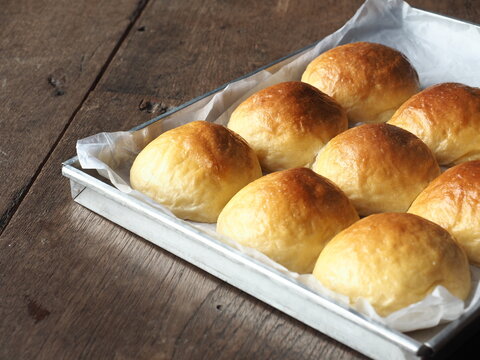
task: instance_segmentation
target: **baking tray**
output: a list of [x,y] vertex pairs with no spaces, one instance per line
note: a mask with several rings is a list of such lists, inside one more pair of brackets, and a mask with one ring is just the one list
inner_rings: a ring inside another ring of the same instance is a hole
[[[476,325],[474,321],[480,313],[480,302],[456,320],[433,328],[405,334],[374,321],[354,310],[318,294],[299,282],[231,247],[184,221],[157,209],[120,191],[95,172],[81,169],[78,158],[74,157],[62,163],[62,174],[70,179],[71,193],[74,201],[95,212],[162,248],[289,315],[298,320],[371,358],[380,359],[408,359],[427,358],[440,355],[451,348],[445,345],[461,338],[465,339]],[[160,126],[164,120],[179,116],[193,107],[202,107],[217,93],[225,88],[228,84],[190,101],[129,131],[135,131],[151,126]],[[249,77],[264,69],[272,72],[306,51],[316,44],[312,44],[253,72],[231,82],[235,82]],[[462,21],[416,9],[418,11],[454,22]]]

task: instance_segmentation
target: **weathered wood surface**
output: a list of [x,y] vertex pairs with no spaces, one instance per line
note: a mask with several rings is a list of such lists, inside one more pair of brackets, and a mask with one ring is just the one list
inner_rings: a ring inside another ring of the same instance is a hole
[[35,179],[39,170],[58,141],[102,70],[132,22],[143,5],[143,1],[133,0],[107,1],[9,0],[0,2],[0,177],[0,233]]
[[[44,151],[49,157],[37,175],[33,166],[22,173],[35,178],[0,238],[0,359],[112,358],[117,359],[231,359],[307,359],[316,358],[359,359],[361,355],[283,314],[75,204],[71,200],[67,181],[60,176],[60,163],[74,154],[74,146],[77,139],[97,132],[127,129],[228,81],[327,35],[342,25],[360,5],[361,1],[272,1],[268,2],[203,0],[199,1],[150,1],[141,13],[113,58],[95,88],[88,96],[73,118],[59,126],[55,117],[49,117],[56,129],[39,128],[40,135],[60,137],[58,144],[39,142],[37,152]],[[480,23],[480,10],[467,1],[431,1],[413,2],[415,6]],[[480,334],[454,354],[461,357],[475,347]],[[21,154],[28,152],[18,146],[8,148]],[[15,185],[19,182],[13,175],[6,180]],[[29,165],[36,159],[25,158]],[[12,129],[7,129],[12,136],[16,134]],[[119,8],[124,5],[113,2]]]

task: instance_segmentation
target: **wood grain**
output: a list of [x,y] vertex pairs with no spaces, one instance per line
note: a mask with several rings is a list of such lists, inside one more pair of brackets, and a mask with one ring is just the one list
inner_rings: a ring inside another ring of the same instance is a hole
[[[67,181],[60,176],[60,163],[74,154],[75,140],[98,132],[127,129],[189,99],[331,33],[348,19],[361,3],[346,0],[289,2],[281,0],[264,2],[203,0],[199,1],[153,1],[149,3],[112,60],[98,84],[71,122],[46,162],[0,238],[0,359],[211,359],[309,359],[316,358],[339,359],[359,359],[363,356],[283,314],[75,204],[71,200]],[[479,22],[480,12],[467,1],[438,1],[421,1],[420,7]],[[480,334],[453,354],[460,358],[476,347]]]
[[150,4],[138,22],[137,30],[143,27],[143,31],[132,32],[128,39],[128,44],[120,49],[117,55],[98,85],[99,90],[123,93],[132,93],[158,97],[168,106],[175,106],[224,84],[305,46],[309,45],[341,27],[355,12],[363,1],[308,0],[299,5],[293,1],[256,1],[252,0],[238,1],[200,0],[195,2],[183,1],[155,1]]
[[36,176],[38,171],[93,85],[112,52],[143,5],[143,1],[134,0],[106,1],[87,0],[77,1],[37,0],[20,0],[16,1],[2,1],[0,15],[0,119],[0,133],[2,137],[0,145],[0,173],[2,177],[0,184],[0,233]]

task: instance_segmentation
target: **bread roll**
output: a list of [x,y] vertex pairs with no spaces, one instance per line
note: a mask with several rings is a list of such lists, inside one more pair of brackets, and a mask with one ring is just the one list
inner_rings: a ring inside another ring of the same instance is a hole
[[456,83],[442,83],[428,88],[410,98],[396,111],[389,123],[409,131],[416,135],[428,145],[441,165],[457,164],[461,162],[480,159],[480,89]]
[[296,168],[270,174],[251,183],[237,193],[225,207],[218,218],[217,231],[237,241],[243,245],[257,249],[292,271],[300,273],[308,273],[312,271],[316,260],[320,252],[328,241],[337,233],[357,220],[358,216],[354,208],[348,199],[339,188],[326,179],[305,168]]
[[330,179],[341,188],[353,203],[360,215],[367,215],[380,212],[405,212],[416,197],[428,184],[432,180],[440,174],[440,169],[433,155],[426,145],[414,135],[400,128],[386,124],[365,124],[348,130],[332,139],[320,152],[313,166],[314,171]]
[[332,137],[347,129],[348,121],[344,109],[332,99],[315,88],[307,84],[299,82],[284,82],[264,89],[254,94],[238,106],[231,116],[228,127],[243,137],[255,151],[263,168],[268,171],[275,171],[302,166],[310,166],[318,152]]
[[196,121],[165,132],[145,147],[136,158],[130,172],[131,186],[167,207],[178,217],[201,222],[215,222],[220,212],[233,195],[250,182],[262,176],[261,169],[257,158],[254,152],[241,137],[222,126],[203,121]]
[[363,42],[358,42],[336,47],[320,55],[308,65],[302,77],[302,81],[311,84],[332,97],[347,110],[349,120],[354,123],[358,122],[373,123],[384,122],[388,120],[399,106],[411,96],[419,91],[419,81],[417,73],[408,60],[403,54],[396,50],[380,44]]
[[362,219],[338,234],[328,243],[318,258],[313,274],[324,286],[336,292],[349,296],[352,304],[360,298],[365,298],[376,310],[379,315],[384,316],[421,300],[435,289],[436,285],[442,285],[454,295],[464,300],[468,296],[471,286],[469,265],[465,253],[447,231],[433,223],[415,215],[403,213],[386,213],[373,215]]
[[438,224],[451,233],[466,251],[467,255],[472,263],[478,266],[480,265],[480,161],[471,161],[456,166],[448,170],[431,182],[427,188],[421,192],[411,206],[408,212],[421,216]]

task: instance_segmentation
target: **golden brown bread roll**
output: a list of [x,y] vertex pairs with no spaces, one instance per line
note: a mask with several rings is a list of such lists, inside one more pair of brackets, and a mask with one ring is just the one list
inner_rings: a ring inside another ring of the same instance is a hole
[[326,179],[305,168],[296,168],[273,173],[265,176],[251,183],[237,193],[224,208],[218,219],[217,228],[218,232],[234,239],[243,245],[257,249],[290,270],[300,273],[311,272],[320,252],[328,241],[337,233],[357,220],[358,216],[354,208],[348,199],[339,188]]
[[195,121],[165,132],[145,147],[136,158],[130,172],[131,186],[169,208],[174,214],[180,218],[203,222],[215,222],[220,212],[233,195],[245,185],[261,176],[261,169],[257,158],[254,152],[241,137],[222,126],[203,121]]
[[351,122],[358,122],[375,123],[388,121],[399,106],[411,96],[419,91],[419,82],[417,73],[408,60],[403,54],[396,50],[380,44],[364,42],[358,42],[336,47],[320,55],[308,65],[302,77],[302,81],[309,83],[335,99],[346,109]]
[[416,197],[428,184],[432,180],[440,174],[440,169],[433,155],[426,145],[414,135],[403,129],[387,124],[365,124],[348,130],[335,137],[321,150],[313,166],[313,170],[331,180],[341,188],[353,203],[360,215],[367,215],[379,212],[405,212]]
[[352,304],[361,297],[367,299],[380,316],[384,316],[421,300],[435,289],[436,285],[442,285],[454,295],[464,300],[468,296],[471,286],[469,265],[465,253],[447,231],[433,223],[415,215],[403,213],[383,213],[364,218],[338,234],[328,243],[318,258],[313,274],[324,286],[338,293],[349,296]]
[[410,98],[396,111],[389,123],[407,130],[413,133],[426,143],[432,151],[441,165],[457,164],[461,162],[480,159],[480,89],[456,83],[442,83],[428,88]]
[[408,212],[421,216],[440,225],[451,233],[465,250],[470,261],[476,265],[480,265],[480,161],[471,161],[456,166],[448,170],[431,182],[427,188],[420,193],[411,206]]
[[299,82],[284,82],[272,86],[255,93],[237,107],[229,120],[228,127],[243,137],[256,152],[262,167],[269,171],[276,171],[301,166],[310,166],[319,150],[334,136],[348,128],[348,121],[344,109],[332,99],[315,88],[307,84]]

